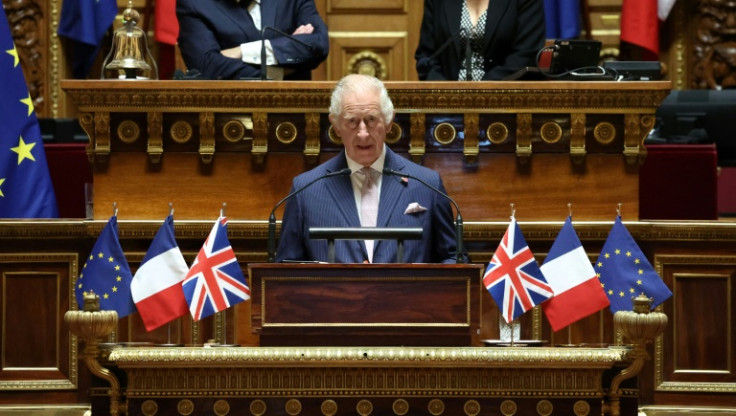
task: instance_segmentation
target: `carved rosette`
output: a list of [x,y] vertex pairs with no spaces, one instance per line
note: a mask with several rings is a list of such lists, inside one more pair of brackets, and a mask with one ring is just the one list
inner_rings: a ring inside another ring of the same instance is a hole
[[501,144],[505,142],[508,138],[509,134],[509,130],[507,126],[503,123],[499,122],[492,122],[488,127],[486,131],[486,136],[491,143],[496,144]]
[[505,416],[514,416],[516,413],[518,409],[516,402],[512,400],[504,400],[501,404],[500,409],[501,413]]
[[291,399],[286,402],[286,403],[284,407],[285,412],[289,415],[291,416],[295,416],[300,414],[302,409],[302,405],[300,401],[296,399]]
[[321,412],[325,416],[333,416],[337,413],[338,409],[337,403],[333,400],[327,400],[323,401],[320,407]]
[[267,410],[267,408],[266,404],[263,400],[259,399],[252,401],[249,407],[250,413],[254,416],[261,416],[265,414]]
[[481,409],[480,403],[478,401],[474,400],[468,400],[464,405],[463,409],[466,416],[476,416],[480,413]]
[[443,401],[439,399],[432,399],[428,404],[427,408],[429,413],[434,416],[438,416],[443,414],[445,410],[445,405]]
[[397,399],[393,402],[392,407],[392,409],[395,415],[400,416],[406,415],[409,411],[410,407],[408,402],[406,400],[402,399]]
[[361,416],[366,416],[370,415],[373,411],[373,405],[371,401],[369,400],[363,399],[358,402],[356,406],[356,412]]

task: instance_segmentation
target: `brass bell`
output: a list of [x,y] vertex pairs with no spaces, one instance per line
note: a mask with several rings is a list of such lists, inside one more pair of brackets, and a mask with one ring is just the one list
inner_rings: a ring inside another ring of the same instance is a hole
[[[158,79],[157,66],[148,48],[147,38],[145,32],[136,26],[141,17],[138,12],[133,9],[132,0],[129,0],[127,9],[123,13],[123,26],[115,30],[111,49],[104,61],[102,74],[102,78],[149,79]],[[106,77],[108,71],[115,75]]]

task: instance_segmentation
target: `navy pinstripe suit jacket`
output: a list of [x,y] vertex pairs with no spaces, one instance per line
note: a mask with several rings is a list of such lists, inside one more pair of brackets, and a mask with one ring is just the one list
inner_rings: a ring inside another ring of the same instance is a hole
[[[408,263],[454,263],[456,242],[452,211],[450,201],[413,179],[407,181],[395,176],[384,176],[382,181],[377,222],[377,227],[421,227],[423,231],[423,240],[407,240],[404,244],[404,261]],[[327,178],[317,182],[287,201],[276,256],[276,262],[287,260],[316,261],[327,261],[327,240],[310,240],[308,233],[309,227],[361,227],[350,177],[346,175]],[[409,161],[386,148],[385,167],[419,178],[446,193],[440,177],[437,172]],[[339,263],[361,263],[368,258],[364,241],[337,240],[335,244],[335,261]],[[347,167],[345,151],[317,167],[294,178],[292,191],[325,174],[338,171]],[[375,242],[373,263],[394,263],[396,259],[397,243],[389,239]],[[406,207],[413,201],[428,209],[420,213],[405,214]]]

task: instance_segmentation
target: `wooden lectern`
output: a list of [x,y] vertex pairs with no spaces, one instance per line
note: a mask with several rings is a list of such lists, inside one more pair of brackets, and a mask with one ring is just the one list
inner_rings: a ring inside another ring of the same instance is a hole
[[252,264],[248,267],[252,292],[251,305],[251,325],[253,330],[260,333],[260,346],[470,346],[472,337],[480,328],[480,310],[482,264],[282,264]]

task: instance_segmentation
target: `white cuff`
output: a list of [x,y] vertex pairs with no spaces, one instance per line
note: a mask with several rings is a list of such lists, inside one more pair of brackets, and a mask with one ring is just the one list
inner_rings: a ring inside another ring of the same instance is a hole
[[[240,46],[242,55],[242,61],[251,64],[261,64],[261,52],[262,42],[259,40],[241,44]],[[266,52],[266,65],[278,65],[278,63],[273,52],[270,40],[265,40]]]

